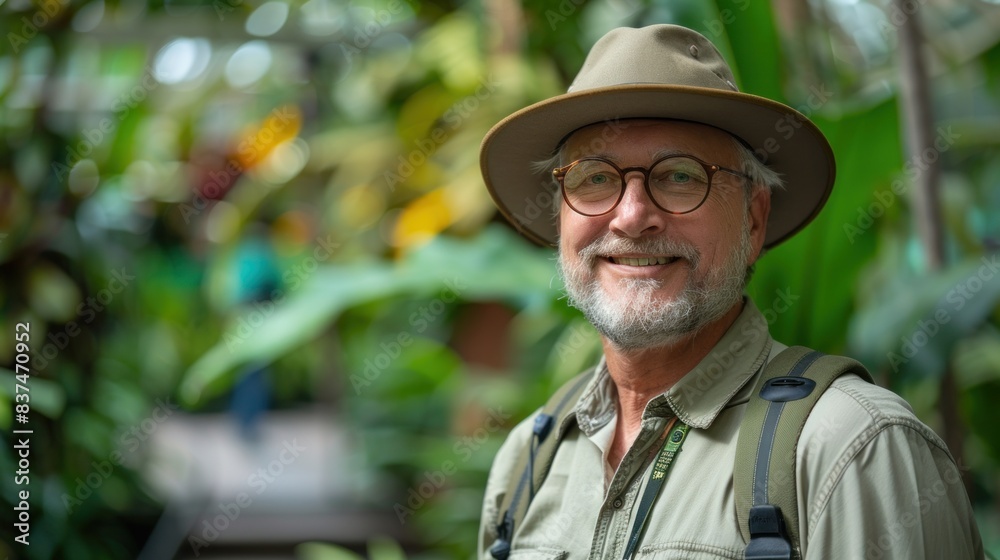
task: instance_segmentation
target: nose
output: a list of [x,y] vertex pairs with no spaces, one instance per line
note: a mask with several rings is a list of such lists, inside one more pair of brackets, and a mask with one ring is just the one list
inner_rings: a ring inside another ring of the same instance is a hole
[[646,191],[644,185],[644,175],[638,171],[629,171],[625,177],[625,190],[622,199],[612,212],[612,218],[609,224],[609,228],[618,235],[631,238],[635,238],[662,233],[666,225],[667,213],[658,208],[653,202]]

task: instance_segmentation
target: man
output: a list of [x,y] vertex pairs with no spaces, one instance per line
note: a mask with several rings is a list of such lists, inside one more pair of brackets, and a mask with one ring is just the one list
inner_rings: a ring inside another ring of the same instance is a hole
[[[535,450],[550,429],[529,418],[514,429],[496,457],[486,492],[478,553],[481,558],[567,559],[642,558],[743,558],[747,546],[733,489],[738,433],[758,376],[787,347],[771,339],[760,311],[742,294],[751,266],[762,252],[799,231],[818,213],[833,188],[834,160],[824,136],[807,118],[782,104],[739,92],[728,67],[715,47],[698,33],[675,25],[615,29],[596,43],[568,93],[518,111],[494,127],[483,142],[481,162],[486,183],[501,211],[532,241],[558,245],[560,270],[572,305],[579,307],[602,336],[604,357],[572,403],[566,431],[549,437],[561,437],[543,483],[525,492],[528,508],[517,524],[504,526],[503,500],[524,469],[516,464],[528,449]],[[851,373],[838,377],[819,397],[793,445],[797,536],[792,548],[804,558],[984,558],[983,548],[958,469],[942,441],[897,396]],[[555,217],[527,211],[547,199],[553,177],[557,186]],[[795,131],[789,140],[775,132],[784,123]],[[676,449],[663,459],[667,432]]]

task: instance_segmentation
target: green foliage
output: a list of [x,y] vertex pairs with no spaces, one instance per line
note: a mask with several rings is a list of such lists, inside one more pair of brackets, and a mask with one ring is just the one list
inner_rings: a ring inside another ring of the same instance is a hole
[[[351,464],[371,507],[396,514],[413,557],[467,558],[475,543],[482,493],[492,458],[510,428],[541,405],[554,388],[598,359],[601,345],[594,330],[561,299],[551,251],[530,246],[499,223],[479,176],[477,146],[490,126],[521,107],[564,91],[593,42],[612,26],[672,22],[702,30],[731,62],[741,90],[790,103],[814,121],[829,138],[838,162],[837,184],[825,209],[808,228],[761,259],[747,293],[772,317],[771,332],[780,341],[855,355],[910,400],[921,417],[941,430],[940,377],[952,372],[979,518],[995,521],[1000,449],[993,410],[1000,390],[1000,277],[984,278],[972,298],[960,294],[1000,245],[1000,172],[997,91],[1000,45],[989,18],[957,17],[926,22],[932,42],[949,33],[964,40],[934,43],[936,122],[956,139],[937,155],[945,169],[940,198],[947,258],[945,269],[928,274],[908,199],[919,163],[903,150],[891,29],[875,3],[799,6],[735,0],[544,2],[493,4],[350,3],[290,2],[288,22],[272,36],[250,36],[246,21],[263,2],[68,2],[34,34],[24,27],[39,10],[37,3],[8,1],[0,7],[0,33],[12,49],[0,51],[0,329],[9,334],[19,322],[32,324],[32,531],[47,538],[33,542],[29,558],[134,558],[166,504],[149,482],[151,447],[128,436],[164,400],[177,400],[191,416],[224,410],[248,368],[268,367],[273,410],[331,404],[335,422],[356,434]],[[0,341],[0,472],[13,472],[15,463],[6,435],[13,426],[13,346]],[[359,557],[333,544],[306,543],[295,552],[309,560]],[[204,42],[181,45],[200,55],[160,66],[168,45],[179,37],[204,37]],[[365,534],[370,558],[404,558],[397,544]],[[233,52],[253,39],[269,53],[244,67],[233,62]],[[192,75],[173,83],[144,78],[186,69]],[[84,482],[105,462],[113,467],[94,489]],[[6,504],[13,502],[18,488],[5,476],[0,486]],[[116,464],[112,454],[135,445],[135,459]],[[263,75],[246,87],[233,78],[260,68]],[[986,522],[983,536],[997,550],[1000,535]],[[101,4],[103,17],[87,19]]]
[[[327,267],[316,272],[301,289],[276,306],[259,328],[247,328],[249,335],[240,337],[239,324],[232,324],[228,332],[236,333],[234,338],[225,338],[190,368],[181,384],[181,394],[188,404],[196,404],[211,387],[226,387],[232,382],[225,376],[238,366],[248,363],[266,364],[313,339],[346,309],[404,294],[414,297],[438,297],[451,303],[459,300],[499,300],[527,306],[544,304],[550,296],[545,288],[555,272],[540,251],[529,250],[510,233],[496,228],[489,228],[473,241],[438,238],[415,250],[395,265],[374,261]],[[433,317],[411,313],[410,327],[417,329],[424,328]]]
[[[301,560],[362,560],[364,557],[349,551],[342,547],[321,543],[303,543],[297,547],[297,557]],[[406,556],[398,544],[390,539],[374,539],[369,544],[367,559],[373,560],[405,560]]]
[[898,136],[897,106],[893,103],[885,103],[855,115],[845,115],[833,122],[817,114],[811,115],[827,136],[839,161],[837,180],[832,197],[814,223],[785,243],[770,252],[760,261],[750,291],[765,309],[779,291],[786,290],[800,298],[787,313],[782,313],[771,327],[772,336],[787,343],[827,348],[831,351],[842,350],[852,309],[846,304],[852,300],[856,287],[844,279],[856,278],[868,259],[874,256],[877,235],[861,230],[858,221],[872,202],[872,192],[888,189],[890,180],[901,161]]

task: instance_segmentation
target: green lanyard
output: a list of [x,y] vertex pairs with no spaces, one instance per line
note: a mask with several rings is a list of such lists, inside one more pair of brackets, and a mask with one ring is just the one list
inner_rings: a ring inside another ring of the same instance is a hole
[[667,473],[675,457],[679,451],[688,432],[689,427],[675,418],[672,430],[668,427],[670,434],[658,455],[652,470],[650,481],[648,482],[641,500],[637,514],[623,559],[628,560],[634,556],[639,541],[653,504],[665,481]]

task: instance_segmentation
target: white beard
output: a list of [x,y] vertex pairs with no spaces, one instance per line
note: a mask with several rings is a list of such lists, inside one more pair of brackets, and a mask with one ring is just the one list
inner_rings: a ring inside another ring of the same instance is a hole
[[[745,214],[740,242],[720,267],[708,271],[701,280],[696,278],[700,254],[695,247],[661,237],[635,241],[608,233],[580,251],[578,263],[568,264],[560,244],[558,267],[571,305],[579,309],[601,334],[622,350],[633,350],[663,346],[676,342],[720,318],[742,299],[752,246]],[[681,256],[690,268],[690,275],[680,294],[673,298],[664,300],[655,297],[662,284],[658,279],[621,278],[614,294],[605,292],[596,277],[594,269],[597,255],[632,253]]]

